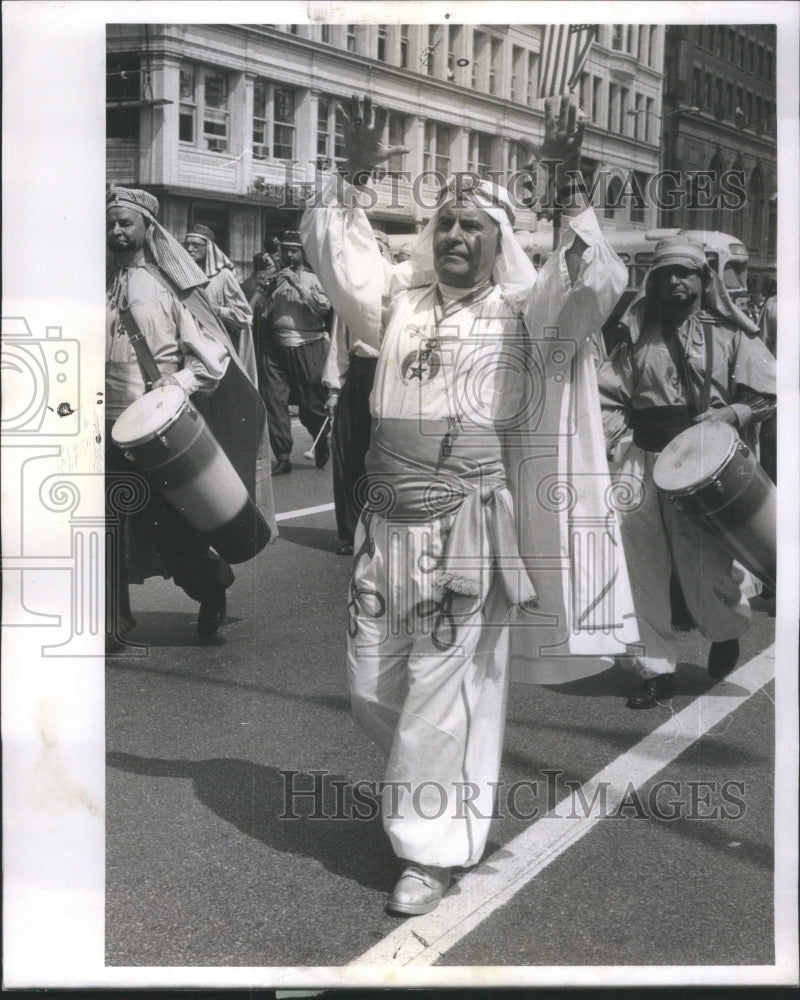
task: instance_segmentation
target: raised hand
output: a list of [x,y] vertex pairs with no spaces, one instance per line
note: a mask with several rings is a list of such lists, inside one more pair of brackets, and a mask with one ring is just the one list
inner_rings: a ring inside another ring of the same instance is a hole
[[579,168],[584,129],[584,123],[579,112],[576,94],[551,97],[545,100],[545,138],[541,146],[534,148],[538,160],[562,160],[566,170]]
[[383,107],[373,107],[371,96],[365,95],[363,100],[354,95],[347,107],[340,105],[340,110],[344,119],[343,138],[347,156],[345,174],[353,183],[361,185],[365,183],[376,166],[396,154],[409,152],[408,147],[402,146],[386,146],[382,140],[388,112]]
[[[555,170],[548,169],[548,190],[544,207],[544,215],[550,215],[554,205],[558,204],[557,194],[570,185],[566,172],[580,170],[581,152],[584,130],[583,117],[578,107],[576,94],[545,98],[545,134],[543,143],[539,146],[529,142],[524,143],[531,151],[540,164],[546,161],[555,161],[559,164]],[[528,168],[533,169],[533,163]]]

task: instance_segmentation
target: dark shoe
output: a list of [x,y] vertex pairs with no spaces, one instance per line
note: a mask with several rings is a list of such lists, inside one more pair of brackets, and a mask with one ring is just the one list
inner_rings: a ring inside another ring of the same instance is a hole
[[197,630],[200,637],[208,637],[216,633],[225,617],[227,610],[226,592],[224,587],[219,587],[212,596],[206,598],[201,602],[198,615]]
[[288,458],[277,460],[272,466],[271,471],[272,476],[282,476],[291,473],[292,469],[291,463]]
[[315,449],[315,465],[317,469],[323,469],[326,465],[330,456],[330,450],[327,437],[323,437],[318,442]]
[[633,709],[649,709],[655,707],[658,701],[666,700],[672,697],[674,686],[674,674],[660,674],[644,680],[639,690],[632,695],[626,703],[627,707]]
[[423,865],[415,863],[408,863],[395,887],[387,907],[391,911],[406,915],[416,915],[426,913],[435,909],[451,882],[450,868]]
[[714,679],[722,679],[732,671],[738,662],[740,651],[738,638],[712,643],[708,657],[707,669],[710,677]]
[[353,555],[354,551],[354,547],[352,543],[348,542],[340,542],[337,547],[336,551],[338,555]]

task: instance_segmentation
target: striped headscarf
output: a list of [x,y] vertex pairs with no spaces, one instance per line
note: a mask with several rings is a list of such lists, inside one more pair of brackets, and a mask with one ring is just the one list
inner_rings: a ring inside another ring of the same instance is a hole
[[157,198],[144,190],[113,187],[106,192],[106,210],[113,208],[122,208],[137,212],[150,222],[147,231],[145,244],[154,262],[179,290],[185,291],[195,287],[204,287],[208,282],[208,278],[198,267],[183,247],[157,221],[159,206]]

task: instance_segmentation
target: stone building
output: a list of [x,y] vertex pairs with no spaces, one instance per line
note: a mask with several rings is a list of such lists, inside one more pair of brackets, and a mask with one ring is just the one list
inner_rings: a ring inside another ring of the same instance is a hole
[[667,26],[664,71],[664,168],[680,173],[684,199],[662,215],[664,224],[694,229],[720,230],[739,238],[749,252],[748,274],[752,291],[760,291],[775,279],[777,237],[776,58],[776,30],[774,25],[738,25]]
[[[543,101],[538,90],[542,26],[443,24],[430,25],[314,24],[291,25],[109,25],[107,32],[107,162],[109,183],[136,184],[159,196],[164,225],[180,238],[194,222],[209,224],[243,276],[264,238],[281,229],[297,226],[302,204],[343,157],[338,102],[366,91],[389,110],[387,142],[411,149],[384,165],[376,184],[377,201],[368,214],[389,234],[417,233],[437,200],[437,176],[459,171],[490,174],[505,184],[532,159],[523,142],[541,143],[544,129]],[[643,183],[659,170],[664,27],[602,25],[579,81],[580,104],[590,119],[583,148],[588,175],[607,177],[611,193],[599,207],[608,228],[646,228],[656,223],[655,208],[625,197],[624,185],[632,173]],[[517,226],[547,241],[549,232],[534,212],[522,206],[517,214]]]

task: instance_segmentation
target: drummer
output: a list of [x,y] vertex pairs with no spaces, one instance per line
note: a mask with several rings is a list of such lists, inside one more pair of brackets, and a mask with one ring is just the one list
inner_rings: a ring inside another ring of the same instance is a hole
[[[143,190],[113,188],[106,198],[106,239],[112,262],[107,288],[106,357],[106,470],[111,486],[115,476],[133,471],[111,439],[110,424],[133,402],[151,388],[176,384],[188,395],[214,395],[221,409],[229,396],[235,400],[258,394],[237,361],[231,342],[216,319],[202,290],[208,279],[181,246],[157,223],[158,200]],[[107,634],[111,647],[137,624],[130,609],[128,585],[160,572],[171,577],[194,600],[200,602],[197,627],[202,637],[215,633],[226,615],[226,591],[235,578],[230,567],[166,501],[152,491],[146,508],[130,519],[122,517],[122,564],[116,573],[107,573]],[[236,422],[238,450],[219,439],[251,493],[256,493],[256,453],[263,430],[263,406],[259,415],[253,406],[250,421]],[[146,369],[154,363],[159,377],[147,382]],[[271,508],[271,493],[260,502]],[[274,518],[268,510],[268,521],[274,526]]]
[[633,439],[620,458],[619,475],[623,483],[636,484],[636,500],[620,512],[620,528],[631,580],[642,645],[631,649],[631,665],[642,681],[626,704],[633,709],[646,709],[671,696],[678,654],[677,632],[697,628],[711,643],[707,666],[711,678],[724,678],[738,663],[740,635],[749,627],[750,608],[742,593],[743,572],[721,544],[696,520],[678,510],[653,485],[653,467],[659,452],[680,432],[702,421],[723,421],[733,426],[747,443],[755,447],[758,423],[775,410],[775,361],[758,337],[757,327],[733,304],[723,283],[707,263],[702,246],[682,233],[659,241],[641,290],[622,319],[629,334],[600,368],[598,380],[606,428],[615,428],[609,448],[628,430]]

